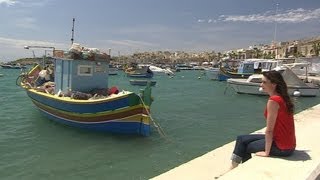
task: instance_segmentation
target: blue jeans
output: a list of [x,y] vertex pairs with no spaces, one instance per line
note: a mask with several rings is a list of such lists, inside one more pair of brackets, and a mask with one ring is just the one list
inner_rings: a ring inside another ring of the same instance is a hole
[[[236,143],[231,160],[237,163],[245,162],[246,161],[251,158],[251,153],[255,153],[261,151],[265,151],[265,135],[263,134],[251,134],[249,135],[242,135],[237,137]],[[283,156],[281,157],[289,156],[293,153],[294,149],[290,150],[282,150],[278,148],[274,142],[273,141],[270,152],[270,156]]]

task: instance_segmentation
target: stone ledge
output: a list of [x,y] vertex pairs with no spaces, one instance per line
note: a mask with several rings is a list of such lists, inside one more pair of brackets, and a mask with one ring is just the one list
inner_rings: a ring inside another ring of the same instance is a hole
[[219,179],[232,179],[241,177],[241,179],[302,179],[316,179],[320,172],[320,145],[319,140],[317,140],[320,135],[320,105],[317,105],[296,115],[295,116],[295,123],[297,143],[296,151],[294,153],[291,157],[283,158],[269,158],[259,157],[255,156],[250,160],[231,171],[227,173]]
[[[269,157],[267,158],[254,156],[253,158],[236,168],[228,172],[230,165],[230,157],[234,147],[234,142],[229,143],[175,168],[152,179],[157,180],[175,179],[192,180],[196,179],[199,180],[214,179],[218,177],[221,179],[300,179],[316,179],[320,172],[320,144],[317,138],[320,137],[320,104],[295,115],[295,124],[297,143],[297,149],[291,157],[283,158],[275,158]],[[264,129],[254,132],[257,133],[263,133]]]

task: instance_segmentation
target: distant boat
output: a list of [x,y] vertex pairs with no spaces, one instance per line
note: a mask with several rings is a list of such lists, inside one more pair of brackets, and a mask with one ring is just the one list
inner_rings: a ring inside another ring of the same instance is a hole
[[176,63],[175,68],[177,71],[184,70],[194,70],[192,65],[182,64],[177,64]]
[[[247,78],[254,73],[253,68],[253,63],[252,65],[252,72],[251,70],[249,71],[242,71],[242,69],[238,68],[238,72],[233,72],[225,68],[221,67],[220,66],[220,70],[218,76],[218,80],[221,81],[225,81],[230,78]],[[249,64],[244,64],[244,67],[249,66]],[[251,69],[250,67],[249,69]]]
[[26,66],[18,64],[1,64],[0,66],[5,69],[25,69],[26,67]]
[[[294,96],[300,96],[313,97],[318,95],[319,91],[319,87],[316,87],[304,82],[293,72],[288,68],[284,69],[286,70],[280,70],[284,79],[286,82],[288,87],[288,91],[289,95]],[[261,74],[253,74],[255,75],[251,75],[248,79],[235,79],[231,78],[227,80],[228,85],[230,85],[237,93],[242,94],[263,95],[267,95],[260,87],[262,80],[263,75]]]
[[219,80],[220,68],[212,67],[205,69],[206,76],[211,80]]
[[149,64],[149,69],[156,75],[176,75],[168,68],[164,69],[156,66],[150,65]]
[[150,80],[152,81],[148,80],[137,79],[136,79],[129,80],[130,84],[133,85],[143,86],[147,86],[147,85],[150,81],[150,85],[152,86],[155,86],[156,85],[156,81],[154,80]]
[[247,59],[245,60],[240,62],[239,66],[236,71],[236,72],[229,69],[225,67],[220,66],[220,70],[218,74],[213,70],[214,74],[219,81],[225,81],[230,78],[234,78],[245,79],[249,77],[250,75],[254,74],[258,74],[264,71],[268,71],[277,67],[279,67],[282,65],[282,61],[267,59]]
[[110,64],[109,65],[109,69],[108,74],[111,75],[117,75],[118,73],[118,69],[114,66]]
[[143,67],[131,67],[126,69],[125,72],[126,73],[128,77],[139,78],[152,78],[154,74],[149,68],[149,66],[145,66]]

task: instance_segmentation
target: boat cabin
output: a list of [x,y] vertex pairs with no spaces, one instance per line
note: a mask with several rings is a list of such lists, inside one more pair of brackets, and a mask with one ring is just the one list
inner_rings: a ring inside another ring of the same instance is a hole
[[55,77],[55,94],[59,92],[59,91],[66,92],[70,90],[84,92],[88,92],[94,89],[104,89],[108,88],[108,76],[109,60],[103,59],[88,60],[80,59],[73,59],[55,58],[55,69],[54,73]]
[[243,73],[254,73],[254,63],[252,62],[247,62],[245,61],[241,63],[240,64],[238,68],[238,73],[242,74]]

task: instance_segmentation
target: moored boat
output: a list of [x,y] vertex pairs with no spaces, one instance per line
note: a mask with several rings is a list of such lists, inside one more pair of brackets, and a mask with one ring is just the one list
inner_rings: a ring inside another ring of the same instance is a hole
[[247,78],[254,73],[253,63],[244,63],[240,65],[237,71],[238,72],[233,72],[223,67],[220,67],[220,70],[218,74],[218,80],[221,81],[225,81],[230,78]]
[[151,93],[151,88],[148,86],[138,94],[128,91],[120,91],[115,87],[108,88],[108,68],[110,57],[102,52],[94,55],[95,58],[86,59],[77,55],[71,55],[77,50],[69,51],[69,55],[65,56],[66,53],[62,53],[55,49],[54,55],[59,54],[59,56],[55,56],[54,82],[47,82],[41,85],[37,85],[40,79],[45,76],[40,75],[45,71],[41,66],[37,65],[29,71],[19,76],[21,80],[20,85],[25,91],[35,105],[45,116],[54,121],[71,126],[81,128],[97,131],[116,133],[137,134],[148,136],[150,133],[150,107],[152,102]]
[[19,64],[1,64],[0,66],[4,69],[26,69],[26,66],[22,65],[18,63]]
[[113,65],[109,64],[108,74],[111,75],[117,75],[118,73],[118,69]]
[[[282,71],[282,75],[287,85],[288,89],[288,94],[292,96],[298,96],[313,97],[318,95],[319,93],[319,87],[316,87],[310,84],[304,82],[288,68],[284,69],[286,70],[280,70]],[[262,81],[262,74],[253,74],[247,79],[235,79],[231,78],[227,80],[228,85],[230,85],[234,91],[240,94],[264,95],[268,95],[260,88],[260,85]]]
[[219,80],[220,68],[216,67],[211,67],[206,69],[205,70],[206,76],[211,80]]
[[168,68],[164,69],[156,66],[150,65],[149,64],[149,69],[156,75],[169,75],[171,76],[176,75]]
[[251,75],[254,74],[258,74],[264,71],[268,71],[277,67],[279,67],[282,65],[282,61],[269,59],[246,59],[246,60],[239,62],[239,66],[236,71],[229,70],[227,65],[227,68],[223,67],[220,66],[220,71],[216,75],[216,76],[219,81],[224,81],[230,78],[241,78],[239,79],[247,78]]
[[156,81],[154,80],[150,80],[136,79],[133,79],[129,80],[129,81],[131,85],[145,86],[149,85],[147,84],[150,83],[150,86],[154,86],[156,85]]
[[177,64],[176,63],[175,68],[177,71],[177,72],[181,70],[193,70],[193,66],[192,65],[182,64]]
[[152,78],[154,74],[149,68],[149,66],[144,66],[142,67],[131,67],[125,70],[125,74],[126,73],[128,77],[137,78]]

